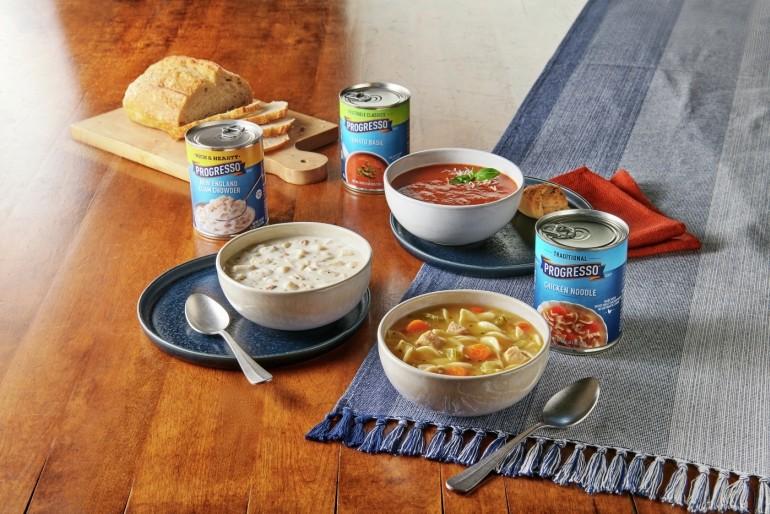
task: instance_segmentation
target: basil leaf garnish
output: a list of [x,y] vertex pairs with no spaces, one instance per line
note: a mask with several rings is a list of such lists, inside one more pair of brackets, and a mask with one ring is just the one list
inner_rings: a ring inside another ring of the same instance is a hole
[[457,175],[450,179],[450,183],[456,185],[465,184],[474,181],[474,175],[469,173],[467,174],[461,174]]
[[479,170],[474,174],[476,181],[482,181],[491,180],[500,175],[499,171],[493,168],[483,168]]

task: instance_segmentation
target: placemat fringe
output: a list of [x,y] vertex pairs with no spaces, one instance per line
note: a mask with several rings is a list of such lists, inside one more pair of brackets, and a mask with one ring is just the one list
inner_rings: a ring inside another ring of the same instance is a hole
[[[401,417],[358,415],[349,407],[338,407],[305,434],[307,439],[321,442],[338,441],[361,452],[413,456],[470,466],[500,448],[511,435],[505,432],[488,432],[484,429],[437,425]],[[612,448],[575,443],[570,456],[562,463],[562,450],[568,444],[566,440],[555,440],[546,448],[547,439],[539,436],[522,441],[513,449],[497,473],[506,477],[535,476],[550,478],[559,485],[576,484],[590,494],[601,492],[617,494],[624,492],[656,499],[663,482],[666,457],[656,456],[645,466],[646,454],[638,453],[628,462],[628,450],[620,448]],[[660,500],[673,505],[686,506],[689,512],[700,513],[711,511],[724,512],[729,510],[741,513],[749,513],[750,476],[742,474],[730,484],[730,471],[719,469],[713,488],[709,488],[710,467],[676,459],[677,469],[668,480]],[[760,477],[754,512],[758,514],[770,514],[770,477]],[[697,466],[699,474],[691,483],[687,492],[689,465]],[[423,432],[429,425],[436,429],[426,447]],[[611,462],[607,464],[607,452],[611,449],[615,452]],[[365,424],[374,419],[374,425],[367,433]],[[488,435],[495,438],[481,450]],[[474,435],[465,443],[465,434],[471,431]],[[594,451],[586,463],[586,450]],[[393,428],[388,432],[388,425],[393,423]]]
[[770,514],[770,477],[763,477],[759,479],[759,481],[756,506],[755,511],[756,514]]
[[405,430],[408,420],[404,418],[399,418],[396,426],[384,438],[379,448],[379,453],[388,453],[392,454],[395,453],[396,448]]
[[543,478],[550,478],[556,473],[561,461],[561,449],[565,447],[566,443],[564,440],[556,440],[552,444],[546,452],[542,460],[538,474]]
[[506,433],[498,431],[496,438],[487,446],[482,455],[481,458],[485,458],[488,455],[494,452],[502,446],[506,441],[508,436]]
[[657,494],[663,479],[663,466],[665,459],[662,457],[658,456],[649,464],[641,481],[638,491],[638,495],[646,497],[653,500],[657,498]]
[[353,410],[348,407],[343,408],[341,417],[337,422],[335,426],[331,429],[326,437],[326,441],[341,441],[347,439],[353,423],[354,415],[352,411]]
[[397,453],[400,455],[411,456],[422,455],[424,445],[423,436],[423,429],[425,428],[426,424],[422,422],[415,422],[409,430],[407,435]]
[[474,464],[478,461],[479,457],[481,443],[486,435],[486,430],[476,429],[473,437],[465,446],[456,460],[457,463],[467,466]]
[[728,504],[729,473],[724,470],[719,470],[716,482],[714,486],[709,509],[714,511],[723,512],[727,510]]
[[600,491],[607,493],[618,494],[622,492],[622,485],[626,472],[627,465],[626,462],[626,451],[622,449],[615,449],[615,454],[602,481]]
[[446,436],[446,431],[447,427],[440,425],[438,425],[434,434],[428,446],[424,457],[431,460],[440,460],[442,453],[443,444]]
[[524,459],[524,452],[526,445],[526,441],[523,441],[516,445],[513,449],[499,471],[499,474],[508,477],[516,477]]
[[452,434],[449,441],[445,444],[441,454],[440,461],[448,463],[454,463],[459,455],[464,439],[464,431],[461,427],[455,426],[452,429]]
[[353,429],[348,434],[348,438],[342,442],[347,446],[353,448],[359,447],[363,442],[366,436],[364,424],[365,425],[369,418],[365,416],[355,416]]
[[600,490],[603,478],[607,472],[607,467],[606,456],[607,448],[599,446],[589,459],[584,472],[580,480],[580,484],[587,493],[594,494]]
[[[557,472],[553,478],[554,482],[560,485],[564,485],[570,482],[570,479],[578,463],[579,458],[582,457],[584,446],[577,444],[572,453],[562,465],[558,472]],[[583,461],[584,463],[584,456]]]
[[708,511],[709,503],[709,468],[705,466],[698,466],[699,474],[694,481],[692,481],[690,490],[687,501],[687,507],[689,512],[702,513]]
[[522,476],[534,476],[536,469],[540,462],[540,458],[545,441],[543,438],[535,438],[535,441],[527,453],[517,475]]
[[685,504],[685,495],[686,491],[688,466],[686,462],[682,461],[677,461],[677,469],[669,479],[668,483],[661,498],[661,501],[674,505],[681,506]]
[[750,492],[749,489],[749,477],[745,475],[741,475],[729,488],[728,493],[728,509],[740,513],[749,513],[748,502]]
[[632,494],[637,494],[637,493],[643,472],[646,455],[641,453],[635,455],[630,464],[623,483],[622,489],[624,492],[628,492]]
[[366,435],[363,442],[358,448],[358,450],[367,453],[378,453],[382,440],[387,422],[386,418],[379,417],[375,419],[375,425]]

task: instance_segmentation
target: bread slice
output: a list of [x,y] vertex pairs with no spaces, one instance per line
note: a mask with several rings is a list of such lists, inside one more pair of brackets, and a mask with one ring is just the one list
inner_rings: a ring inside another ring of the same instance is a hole
[[285,134],[289,131],[295,120],[294,118],[290,118],[286,119],[282,119],[272,123],[261,125],[259,126],[262,128],[264,137],[273,137]]
[[262,125],[267,124],[271,122],[285,117],[288,111],[288,103],[284,101],[273,101],[263,105],[262,110],[258,112],[245,117],[246,120]]
[[550,184],[538,184],[524,188],[518,210],[528,217],[537,219],[549,213],[569,208],[566,196],[560,187]]
[[151,65],[135,80],[128,86],[123,99],[123,106],[129,118],[135,122],[172,133],[178,133],[180,127],[215,114],[222,113],[250,104],[253,100],[253,92],[247,81],[239,76],[226,70],[214,62],[183,56],[169,56]]
[[265,103],[259,100],[253,100],[250,104],[225,112],[217,114],[198,120],[192,122],[182,126],[171,129],[167,131],[170,135],[176,139],[182,139],[188,130],[196,126],[209,121],[242,119],[243,117],[259,110]]
[[285,146],[289,143],[290,139],[289,134],[279,135],[279,136],[263,138],[263,147],[265,152],[270,152],[276,150]]

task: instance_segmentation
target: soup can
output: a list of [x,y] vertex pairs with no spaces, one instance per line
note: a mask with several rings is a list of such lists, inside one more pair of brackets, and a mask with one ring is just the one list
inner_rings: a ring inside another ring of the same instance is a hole
[[409,141],[410,93],[408,89],[396,84],[382,82],[361,83],[344,89],[339,93],[340,115],[341,166],[343,184],[351,190],[374,193],[382,193],[384,189],[383,179],[384,171],[391,162],[409,153]]
[[571,353],[588,353],[608,349],[618,342],[622,332],[622,312],[624,279],[627,257],[627,242],[629,231],[627,224],[616,216],[596,210],[576,209],[553,212],[539,219],[535,226],[535,277],[534,306],[548,322],[551,330],[551,344],[554,349]]
[[265,225],[268,221],[265,188],[264,156],[262,142],[262,129],[256,124],[241,120],[226,120],[203,123],[185,133],[193,214],[193,227],[203,236],[215,239],[227,239],[245,231]]

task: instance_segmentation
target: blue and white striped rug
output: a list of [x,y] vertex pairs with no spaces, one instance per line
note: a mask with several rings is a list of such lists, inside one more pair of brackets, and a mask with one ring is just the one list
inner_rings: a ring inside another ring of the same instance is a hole
[[[519,404],[497,414],[476,418],[452,418],[418,408],[401,398],[387,382],[373,347],[348,389],[326,419],[308,433],[310,439],[342,442],[362,451],[414,455],[466,464],[474,463],[489,445],[494,447],[535,420],[539,408],[551,394],[576,378],[598,376],[604,387],[599,407],[586,422],[568,432],[569,440],[533,438],[515,452],[502,472],[508,476],[537,475],[563,484],[576,482],[589,492],[629,492],[687,507],[694,512],[731,510],[770,513],[770,129],[770,1],[725,0],[595,0],[584,9],[494,150],[520,164],[525,174],[547,178],[584,164],[607,177],[619,167],[628,169],[659,208],[683,222],[705,244],[701,252],[631,261],[626,272],[623,339],[613,350],[584,358],[554,353],[539,386]],[[405,297],[441,289],[468,288],[489,289],[531,301],[532,277],[499,280],[467,278],[424,265]],[[663,461],[675,462],[678,468],[664,484]],[[423,440],[423,428],[438,427],[430,440]],[[688,482],[689,465],[700,472]],[[750,477],[758,478],[757,487],[750,487]]]

